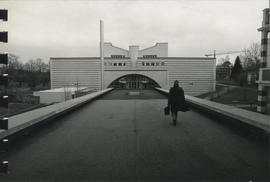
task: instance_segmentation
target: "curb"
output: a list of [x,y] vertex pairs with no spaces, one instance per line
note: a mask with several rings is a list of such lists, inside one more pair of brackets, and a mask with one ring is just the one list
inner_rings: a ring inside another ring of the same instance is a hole
[[[53,120],[73,111],[86,104],[108,93],[114,89],[110,89],[112,88],[101,91],[100,92],[100,93],[86,100],[80,101],[78,103],[74,103],[70,104],[70,106],[62,108],[59,108],[58,110],[45,114],[44,115],[31,120],[2,132],[0,132],[0,140],[6,138],[10,139],[8,140],[13,140],[23,135],[32,131],[36,128],[43,125],[48,122]],[[81,99],[80,97],[76,99]]]
[[[253,131],[256,132],[258,131],[264,135],[269,135],[270,133],[270,116],[262,115],[264,114],[257,113],[232,106],[222,104],[198,98],[191,96],[187,96],[186,94],[186,100],[190,106],[194,108],[204,112],[210,115],[210,116],[214,116],[219,118],[222,120],[230,122],[233,124],[238,125],[242,127],[247,127]],[[169,91],[161,88],[154,88],[158,91],[166,95],[167,96]],[[257,120],[254,119],[254,117],[257,117]]]

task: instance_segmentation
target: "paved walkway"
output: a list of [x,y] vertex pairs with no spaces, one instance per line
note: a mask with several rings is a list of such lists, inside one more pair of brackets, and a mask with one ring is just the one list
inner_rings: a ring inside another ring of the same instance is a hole
[[78,110],[48,125],[44,128],[11,146],[9,152],[0,156],[9,160],[10,174],[0,175],[0,181],[9,180],[69,180],[104,181],[108,180],[141,181],[173,180],[177,181],[190,180],[233,180],[237,181],[242,180],[266,180],[269,176],[269,147],[268,142],[251,137],[244,132],[211,119],[194,111],[179,114],[178,126],[174,127],[169,116],[163,116],[163,108],[167,103],[167,99],[151,99],[145,100],[137,99],[123,100],[109,99],[109,94],[103,99],[97,100]]

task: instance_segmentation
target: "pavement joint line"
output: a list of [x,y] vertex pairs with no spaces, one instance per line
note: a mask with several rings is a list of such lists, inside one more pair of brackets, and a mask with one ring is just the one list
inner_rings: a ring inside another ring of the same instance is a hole
[[[96,92],[80,97],[63,102],[51,105],[41,108],[40,108],[30,111],[9,117],[9,128],[8,130],[0,130],[0,139],[6,138],[12,135],[16,135],[17,133],[26,131],[28,129],[33,126],[40,124],[44,121],[49,120],[51,120],[72,110],[77,108],[84,104],[92,101],[96,98],[113,90],[112,88],[111,88]],[[10,126],[11,123],[12,126]]]
[[[195,105],[203,108],[217,113],[230,118],[235,119],[242,122],[250,125],[256,128],[257,128],[261,129],[267,133],[270,133],[270,116],[265,115],[263,114],[250,111],[239,108],[232,106],[214,102],[212,101],[207,100],[187,95],[185,95],[186,101]],[[163,93],[168,94],[169,90],[161,88],[157,88],[155,89]]]

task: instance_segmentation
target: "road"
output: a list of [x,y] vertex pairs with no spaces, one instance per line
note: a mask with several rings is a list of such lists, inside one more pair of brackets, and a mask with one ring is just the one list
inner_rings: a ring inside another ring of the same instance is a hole
[[127,96],[125,91],[114,91],[103,97],[62,118],[57,120],[36,132],[25,137],[11,146],[9,152],[0,156],[9,160],[9,174],[0,174],[0,181],[9,180],[24,180],[28,181],[35,180],[70,180],[77,181],[81,180],[92,181],[151,181],[207,180],[266,180],[269,176],[269,145],[267,141],[249,136],[246,132],[240,131],[200,113],[192,111],[184,113],[179,113],[178,125],[173,127],[170,116],[163,116],[163,109],[167,102],[165,97],[156,92],[147,90],[144,95],[149,95],[148,99],[141,99],[137,96]]

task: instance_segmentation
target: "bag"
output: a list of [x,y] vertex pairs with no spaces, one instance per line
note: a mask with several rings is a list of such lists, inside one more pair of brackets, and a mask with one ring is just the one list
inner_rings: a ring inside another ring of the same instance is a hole
[[164,109],[164,113],[165,115],[169,115],[170,111],[169,112],[169,107],[167,105]]
[[187,103],[185,101],[185,103],[179,110],[183,112],[190,111],[190,109]]

